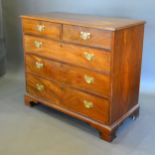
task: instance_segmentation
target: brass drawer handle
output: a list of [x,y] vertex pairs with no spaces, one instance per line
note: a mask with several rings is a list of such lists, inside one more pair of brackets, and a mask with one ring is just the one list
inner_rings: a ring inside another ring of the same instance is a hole
[[87,84],[91,84],[94,83],[94,77],[88,76],[89,75],[84,75],[84,79]]
[[94,59],[95,55],[92,53],[84,52],[84,54],[83,54],[85,59],[89,61],[92,61]]
[[84,107],[88,109],[93,108],[94,104],[93,106],[93,102],[85,100],[83,100]]
[[44,64],[42,62],[36,61],[35,65],[37,69],[40,69],[44,67]]
[[36,89],[41,92],[44,90],[44,85],[40,84],[37,83],[36,85]]
[[84,40],[86,40],[90,39],[91,35],[91,33],[89,32],[85,32],[81,31],[80,34],[80,38]]
[[36,27],[37,31],[42,32],[45,30],[45,26],[43,25],[37,25]]
[[41,48],[42,46],[42,42],[38,41],[34,41],[34,44],[36,48]]

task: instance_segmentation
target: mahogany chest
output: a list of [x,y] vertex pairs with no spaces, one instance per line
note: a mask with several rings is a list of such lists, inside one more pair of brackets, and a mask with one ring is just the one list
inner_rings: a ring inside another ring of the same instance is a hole
[[95,16],[64,13],[47,13],[28,16],[22,16],[23,37],[25,64],[26,90],[25,101],[26,105],[33,105],[39,103],[48,106],[71,116],[77,118],[86,122],[100,131],[101,138],[107,141],[112,141],[115,136],[116,130],[119,126],[126,118],[130,117],[134,118],[138,116],[139,112],[139,106],[138,102],[141,66],[143,41],[144,21],[128,19],[112,18],[108,18],[100,16]]

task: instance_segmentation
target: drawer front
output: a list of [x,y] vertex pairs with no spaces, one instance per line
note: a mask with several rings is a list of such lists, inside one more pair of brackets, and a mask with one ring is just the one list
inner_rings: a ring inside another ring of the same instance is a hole
[[72,111],[80,114],[85,116],[103,123],[107,123],[108,122],[109,108],[109,103],[108,101],[98,97],[92,96],[88,94],[72,89],[65,87],[56,82],[50,81],[33,76],[29,74],[27,74],[27,92],[31,95],[38,97],[51,103],[52,106],[52,104],[56,104],[59,106],[63,107]]
[[73,45],[62,43],[50,40],[37,37],[34,37],[26,35],[24,37],[24,41],[25,51],[28,52],[34,53],[42,56],[58,60],[64,62],[92,69],[103,72],[110,72],[110,59],[111,53],[103,50],[100,50],[89,48]]
[[97,95],[108,97],[110,96],[110,80],[109,76],[102,74],[90,71],[89,70],[77,67],[73,67],[69,65],[53,61],[51,61],[32,55],[28,55],[27,53],[26,58],[26,71],[32,73],[34,73],[40,76],[50,79],[56,80],[69,85],[76,88],[89,92],[93,93]]
[[24,33],[28,34],[32,34],[41,36],[48,37],[55,39],[60,39],[61,32],[62,26],[59,24],[47,22],[35,20],[25,19],[23,19],[23,29]]
[[43,80],[34,76],[33,76],[29,74],[27,74],[26,77],[26,88],[28,93],[36,97],[38,97],[42,99],[46,99],[45,100],[54,102],[56,104],[60,104],[61,99],[62,95],[62,92],[61,87],[57,87],[56,84],[52,83],[51,82],[47,80]]
[[88,28],[76,26],[64,25],[63,28],[63,40],[68,42],[77,43],[79,44],[92,46],[101,48],[110,49],[111,49],[112,39],[112,33],[108,31],[104,31],[99,29]]

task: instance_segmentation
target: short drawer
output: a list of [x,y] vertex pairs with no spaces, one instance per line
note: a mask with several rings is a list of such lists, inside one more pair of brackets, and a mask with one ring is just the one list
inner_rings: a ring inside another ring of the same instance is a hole
[[90,118],[103,123],[107,123],[108,122],[109,108],[109,104],[108,100],[104,100],[103,98],[96,97],[79,91],[66,87],[63,86],[56,82],[52,81],[50,81],[27,74],[26,79],[27,77],[27,92],[31,95],[35,96],[43,100],[50,102],[52,104],[50,105],[55,104],[71,111],[78,113],[82,115]]
[[69,65],[54,61],[52,61],[42,58],[38,57],[34,55],[27,54],[26,57],[26,71],[32,73],[36,74],[40,76],[45,77],[48,79],[52,79],[58,81],[59,81],[75,88],[76,88],[98,95],[106,97],[109,97],[110,95],[110,77],[106,75],[102,74],[78,67],[73,66]]
[[103,50],[95,49],[79,46],[68,44],[50,40],[37,37],[33,37],[28,35],[25,35],[24,38],[24,44],[25,52],[30,53],[30,52],[42,56],[49,58],[55,59],[60,61],[72,64],[83,67],[98,71],[105,72],[109,73],[110,71],[111,53]]
[[55,39],[60,39],[61,32],[62,26],[60,24],[48,22],[36,20],[27,19],[23,19],[23,32],[26,34],[32,34],[41,36],[48,37]]
[[106,31],[98,29],[82,27],[78,26],[64,25],[63,28],[63,40],[69,42],[76,43],[84,45],[92,46],[101,48],[110,49],[111,49],[112,39],[112,33],[110,31]]

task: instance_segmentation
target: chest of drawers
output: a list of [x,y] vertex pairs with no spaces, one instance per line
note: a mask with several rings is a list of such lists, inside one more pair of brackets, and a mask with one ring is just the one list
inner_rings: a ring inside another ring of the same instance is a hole
[[28,105],[33,105],[37,103],[43,104],[57,110],[86,122],[100,131],[101,138],[107,141],[112,141],[116,134],[116,130],[119,126],[126,118],[130,117],[134,118],[138,116],[139,112],[139,106],[138,101],[141,65],[143,40],[144,22],[139,20],[107,18],[99,16],[80,15],[76,14],[62,13],[46,13],[29,16],[22,16],[23,37],[25,64],[26,89],[25,102]]

